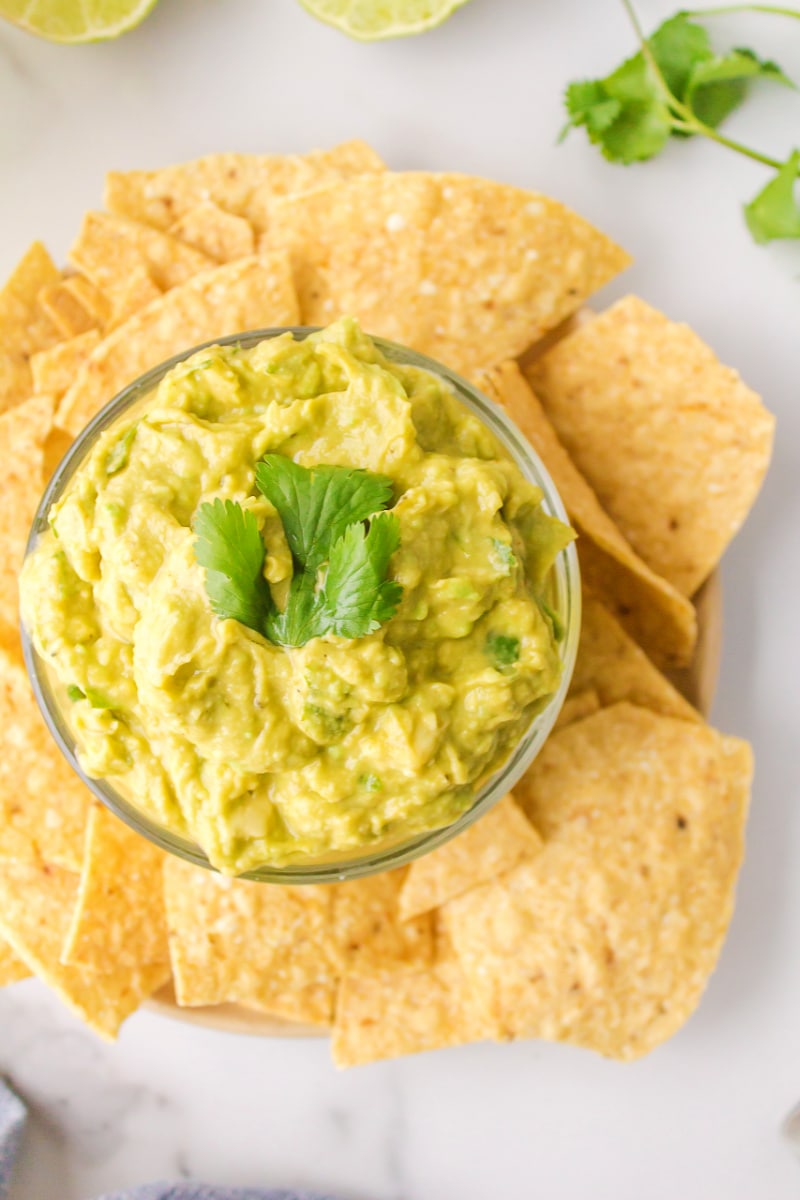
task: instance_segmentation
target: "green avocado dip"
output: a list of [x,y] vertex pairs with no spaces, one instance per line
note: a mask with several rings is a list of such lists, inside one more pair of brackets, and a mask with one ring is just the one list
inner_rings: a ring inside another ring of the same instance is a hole
[[[143,401],[100,437],[49,515],[49,526],[24,565],[21,578],[22,619],[59,685],[84,771],[109,782],[151,819],[202,847],[213,866],[226,873],[352,858],[454,822],[557,689],[561,673],[558,622],[547,603],[549,569],[573,534],[541,508],[541,497],[478,418],[469,413],[444,381],[428,371],[388,362],[352,318],[298,341],[288,333],[246,349],[236,346],[205,348],[171,370]],[[335,489],[316,513],[317,552],[297,549],[311,534],[297,495],[323,477],[384,490],[372,516],[360,512],[344,533]]]

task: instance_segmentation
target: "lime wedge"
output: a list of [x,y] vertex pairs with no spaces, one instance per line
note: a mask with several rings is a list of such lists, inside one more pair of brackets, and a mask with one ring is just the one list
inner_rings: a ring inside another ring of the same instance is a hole
[[56,0],[0,0],[0,15],[29,32],[56,42],[69,43],[82,43],[115,38],[138,25],[156,5],[156,0]]
[[352,37],[366,41],[406,36],[423,32],[442,23],[468,0],[300,0],[305,8],[315,16]]

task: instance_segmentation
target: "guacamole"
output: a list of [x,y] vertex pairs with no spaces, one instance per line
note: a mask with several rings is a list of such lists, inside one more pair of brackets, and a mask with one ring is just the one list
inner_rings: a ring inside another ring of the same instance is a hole
[[[63,690],[65,710],[87,775],[106,779],[153,820],[200,845],[213,865],[226,873],[355,856],[451,823],[472,804],[478,786],[499,766],[533,715],[551,699],[561,676],[557,621],[548,604],[548,571],[572,532],[542,511],[540,491],[527,482],[490,432],[433,373],[387,361],[354,321],[347,318],[299,342],[287,334],[246,349],[236,346],[204,349],[172,369],[142,403],[101,435],[49,516],[49,526],[24,565],[21,580],[22,619]],[[300,645],[277,645],[242,621],[216,615],[197,553],[198,512],[215,500],[234,502],[249,513],[263,543],[263,581],[276,614],[286,607],[295,563],[278,511],[256,487],[256,468],[269,455],[285,456],[304,467],[345,466],[385,475],[399,542],[388,561],[395,613],[363,636],[318,635]]]

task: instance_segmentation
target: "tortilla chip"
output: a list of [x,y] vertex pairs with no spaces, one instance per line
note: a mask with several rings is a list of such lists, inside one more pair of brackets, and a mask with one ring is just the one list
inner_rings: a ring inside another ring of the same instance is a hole
[[742,524],[760,489],[770,458],[775,420],[758,398],[686,325],[675,323],[637,298],[629,295],[563,341],[529,368],[528,376],[566,448],[632,546],[651,567],[685,595],[692,595],[716,566],[726,546]]
[[18,624],[13,625],[0,618],[0,651],[20,667],[24,669],[24,661],[19,628]]
[[289,262],[284,253],[240,260],[199,274],[152,303],[108,336],[95,351],[60,404],[56,424],[75,435],[97,411],[127,384],[171,356],[200,343],[230,334],[263,327],[298,324],[298,312]]
[[334,1063],[341,1068],[457,1045],[496,1038],[499,1034],[496,1025],[476,1007],[470,996],[468,984],[460,965],[451,953],[444,953],[433,966],[417,971],[398,972],[386,971],[369,977],[348,975],[342,980],[337,999],[331,1047]]
[[25,670],[14,652],[0,646],[0,727],[3,731],[3,752],[0,756],[0,860],[34,862],[40,860],[79,871],[83,857],[84,835],[91,795],[57,749],[36,705]]
[[107,327],[109,333],[127,321],[141,310],[160,298],[163,293],[153,280],[145,266],[141,265],[131,271],[125,284],[115,297]]
[[28,359],[21,355],[0,353],[0,413],[18,405],[28,397],[32,389],[32,378]]
[[407,870],[403,869],[374,875],[358,880],[329,886],[333,892],[332,937],[340,948],[342,969],[364,974],[388,967],[418,967],[432,962],[434,950],[433,924],[430,916],[401,912],[400,905],[408,874]]
[[210,201],[222,209],[244,218],[258,230],[265,228],[269,199],[298,192],[364,172],[383,171],[383,163],[370,147],[359,141],[350,141],[326,151],[315,151],[303,156],[238,154],[232,153],[212,155],[182,164],[149,171],[112,172],[107,175],[104,202],[109,211],[128,216],[165,231],[201,202]]
[[489,364],[518,354],[571,312],[629,262],[624,252],[579,217],[551,199],[493,182],[454,174],[386,173],[369,175],[273,202],[263,247],[288,246],[292,252],[303,323],[323,325],[344,314],[357,316],[367,331],[415,347],[469,376]]
[[76,904],[61,956],[62,963],[105,971],[110,967],[131,968],[169,961],[162,872],[163,852],[123,823],[100,805],[94,804],[89,814],[82,871]]
[[675,1032],[694,1010],[717,960],[733,908],[735,882],[743,851],[743,833],[753,761],[748,746],[702,726],[621,703],[574,724],[548,739],[525,782],[526,809],[546,840],[542,853],[497,882],[472,891],[447,905],[445,920],[463,968],[484,1011],[509,1035],[565,1041],[623,1060],[638,1058]]
[[193,1006],[235,1001],[290,1020],[330,1024],[338,979],[346,969],[365,975],[385,967],[406,968],[430,963],[433,951],[432,923],[428,917],[402,924],[396,907],[405,872],[390,873],[348,883],[313,887],[273,885],[230,879],[168,857],[164,871],[170,946],[178,1004]]
[[658,576],[639,558],[601,506],[592,489],[580,473],[559,441],[540,404],[515,363],[507,362],[481,376],[480,382],[507,412],[540,456],[552,477],[572,521],[579,531],[578,553],[584,577],[630,633],[661,667],[685,666],[691,660],[697,636],[696,614],[690,602],[665,580]]
[[0,359],[0,412],[22,402],[31,392],[31,377],[28,362],[30,355],[46,348],[58,340],[59,332],[37,303],[37,297],[42,288],[60,278],[60,274],[43,245],[36,241],[22,258],[0,291],[0,345],[2,352]]
[[17,955],[15,955],[8,943],[0,937],[0,987],[6,986],[30,976],[31,972]]
[[100,212],[88,212],[84,217],[80,234],[69,250],[69,260],[114,301],[127,287],[131,274],[144,268],[158,288],[164,290],[179,286],[201,271],[209,269],[213,264],[207,256],[180,241],[145,224],[123,217]]
[[524,859],[535,856],[541,847],[541,838],[510,794],[501,799],[489,812],[451,841],[411,863],[400,897],[400,916],[406,919],[428,912],[477,885],[486,882],[511,869]]
[[569,694],[584,693],[589,688],[595,691],[602,706],[608,706],[624,700],[662,714],[696,722],[701,721],[701,716],[658,670],[598,600],[584,591],[579,649]]
[[3,474],[3,502],[0,508],[0,617],[11,624],[18,622],[18,593],[17,576],[22,563],[33,519],[44,487],[43,466],[44,457],[43,446],[52,423],[54,400],[53,396],[37,396],[0,415],[0,468]]
[[163,964],[131,969],[120,967],[101,972],[59,963],[59,954],[76,896],[78,883],[75,874],[45,865],[2,864],[0,868],[0,931],[24,963],[58,994],[62,1000],[96,1032],[106,1040],[114,1040],[122,1022],[151,994],[167,981],[170,969]]
[[341,956],[331,940],[332,889],[262,884],[232,879],[196,867],[172,856],[164,862],[165,896],[176,998],[179,1005],[198,1006],[234,1001],[286,1019],[325,1025],[331,1022],[337,981],[341,971]]
[[580,720],[600,710],[601,705],[600,699],[596,689],[586,689],[568,695],[563,704],[561,710],[554,726],[554,731]]
[[518,360],[520,368],[525,371],[528,365],[544,354],[565,337],[574,332],[593,317],[593,311],[585,305],[547,332],[545,336],[534,343]]
[[204,201],[188,211],[171,226],[168,231],[171,236],[201,252],[215,262],[222,263],[253,255],[256,249],[254,231],[249,222],[244,218],[225,211],[210,201]]
[[38,394],[46,394],[58,400],[71,385],[79,368],[94,350],[101,340],[100,332],[95,329],[90,329],[80,335],[58,343],[52,347],[32,356],[30,362],[34,392]]
[[57,340],[59,334],[46,314],[42,312],[37,303],[37,297],[42,288],[60,280],[61,275],[42,243],[34,242],[17,265],[0,292],[0,341],[6,351],[20,352],[26,356],[45,348]]
[[48,315],[63,337],[71,339],[96,328],[102,328],[106,323],[110,314],[110,300],[83,275],[78,274],[66,277],[58,283],[42,289],[38,296],[39,304]]

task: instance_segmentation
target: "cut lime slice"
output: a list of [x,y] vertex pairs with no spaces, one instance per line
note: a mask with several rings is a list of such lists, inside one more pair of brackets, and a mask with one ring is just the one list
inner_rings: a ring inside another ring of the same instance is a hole
[[53,41],[65,43],[82,43],[115,38],[138,25],[155,6],[158,0],[0,0],[0,15],[27,31]]
[[365,41],[406,36],[423,32],[440,24],[469,0],[300,0],[305,8],[315,16],[352,37]]

